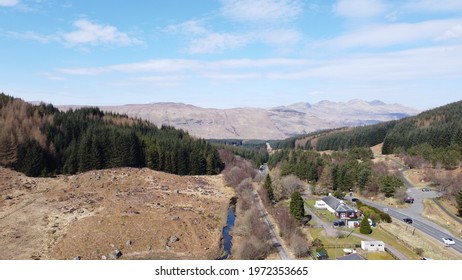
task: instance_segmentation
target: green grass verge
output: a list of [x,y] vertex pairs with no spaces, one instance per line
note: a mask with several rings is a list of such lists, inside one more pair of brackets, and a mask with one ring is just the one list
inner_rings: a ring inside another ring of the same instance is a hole
[[322,220],[326,222],[333,222],[338,220],[338,218],[332,213],[327,210],[320,209],[316,209],[314,206],[316,201],[314,200],[305,200],[305,203],[311,210],[315,214]]

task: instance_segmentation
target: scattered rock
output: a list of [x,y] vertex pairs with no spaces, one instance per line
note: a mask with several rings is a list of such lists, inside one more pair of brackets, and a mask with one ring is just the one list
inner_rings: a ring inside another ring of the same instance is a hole
[[115,250],[113,251],[109,254],[109,257],[112,259],[118,259],[123,255],[122,251],[118,250]]
[[72,259],[74,260],[81,260],[81,256],[77,256]]
[[179,241],[180,240],[176,235],[172,235],[168,240],[167,246],[170,246],[175,243]]
[[128,240],[126,243],[127,246],[132,246],[133,242],[132,240]]
[[115,246],[115,245],[111,243],[110,246],[110,247],[114,248]]
[[169,189],[169,187],[167,186],[161,186],[161,190],[166,191],[170,190]]
[[13,199],[13,197],[9,195],[8,194],[5,198],[5,200],[9,200]]
[[103,255],[102,257],[101,255],[101,260],[107,260],[107,256]]
[[180,219],[179,216],[175,216],[170,219],[173,221],[178,221]]
[[176,190],[176,193],[179,194],[180,194],[180,190]]

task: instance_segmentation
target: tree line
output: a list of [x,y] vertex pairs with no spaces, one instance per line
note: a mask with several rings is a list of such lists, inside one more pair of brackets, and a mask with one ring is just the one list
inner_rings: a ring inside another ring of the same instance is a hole
[[462,100],[431,110],[426,111],[416,116],[369,126],[359,127],[346,131],[330,133],[317,139],[316,150],[343,150],[355,147],[370,147],[383,142],[382,154],[404,154],[421,157],[430,162],[435,166],[439,164],[446,168],[456,168],[462,160]]
[[[20,115],[15,126],[10,125],[6,121],[1,125],[9,128],[8,132],[0,134],[0,153],[7,150],[11,155],[11,160],[2,162],[5,166],[11,167],[30,176],[48,176],[56,174],[72,174],[91,170],[118,167],[148,167],[152,169],[182,175],[219,174],[223,168],[217,149],[203,139],[194,139],[186,132],[167,126],[158,127],[145,121],[131,119],[124,115],[105,113],[97,108],[85,108],[61,112],[52,106],[43,104],[35,106],[0,93],[0,116]],[[35,123],[40,124],[38,131],[24,128],[26,123]],[[26,113],[15,112],[15,108],[19,108]],[[11,106],[14,102],[22,106]]]

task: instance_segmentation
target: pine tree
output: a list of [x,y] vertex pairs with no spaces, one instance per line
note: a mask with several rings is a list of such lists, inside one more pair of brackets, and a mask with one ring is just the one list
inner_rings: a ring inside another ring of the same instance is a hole
[[372,232],[372,230],[368,220],[368,216],[365,216],[360,223],[360,233],[365,234],[371,234]]
[[301,196],[300,192],[296,191],[294,191],[291,196],[290,207],[289,205],[291,215],[298,220],[299,220],[305,216],[304,206],[304,202],[302,197]]
[[456,198],[456,200],[458,208],[459,216],[462,216],[462,190],[460,190],[457,195]]
[[271,178],[269,174],[268,173],[265,179],[264,185],[263,185],[268,195],[268,197],[270,200],[271,201],[274,199],[274,195],[272,186],[272,182]]

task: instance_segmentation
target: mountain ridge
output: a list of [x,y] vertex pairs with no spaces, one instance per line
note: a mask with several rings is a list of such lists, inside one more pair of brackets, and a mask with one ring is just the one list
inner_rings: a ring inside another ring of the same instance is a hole
[[[306,102],[300,102],[289,105],[269,108],[245,107],[224,109],[210,108],[204,108],[189,104],[182,103],[168,102],[141,104],[131,104],[116,106],[98,106],[101,110],[114,113],[125,114],[131,117],[147,120],[158,126],[167,125],[182,129],[196,137],[207,139],[244,139],[278,140],[319,130],[343,127],[362,126],[392,120],[400,119],[404,117],[416,115],[420,111],[398,104],[387,104],[379,100],[367,101],[356,99],[345,102],[336,102],[325,100],[313,104]],[[81,106],[57,106],[62,110],[83,107]]]

